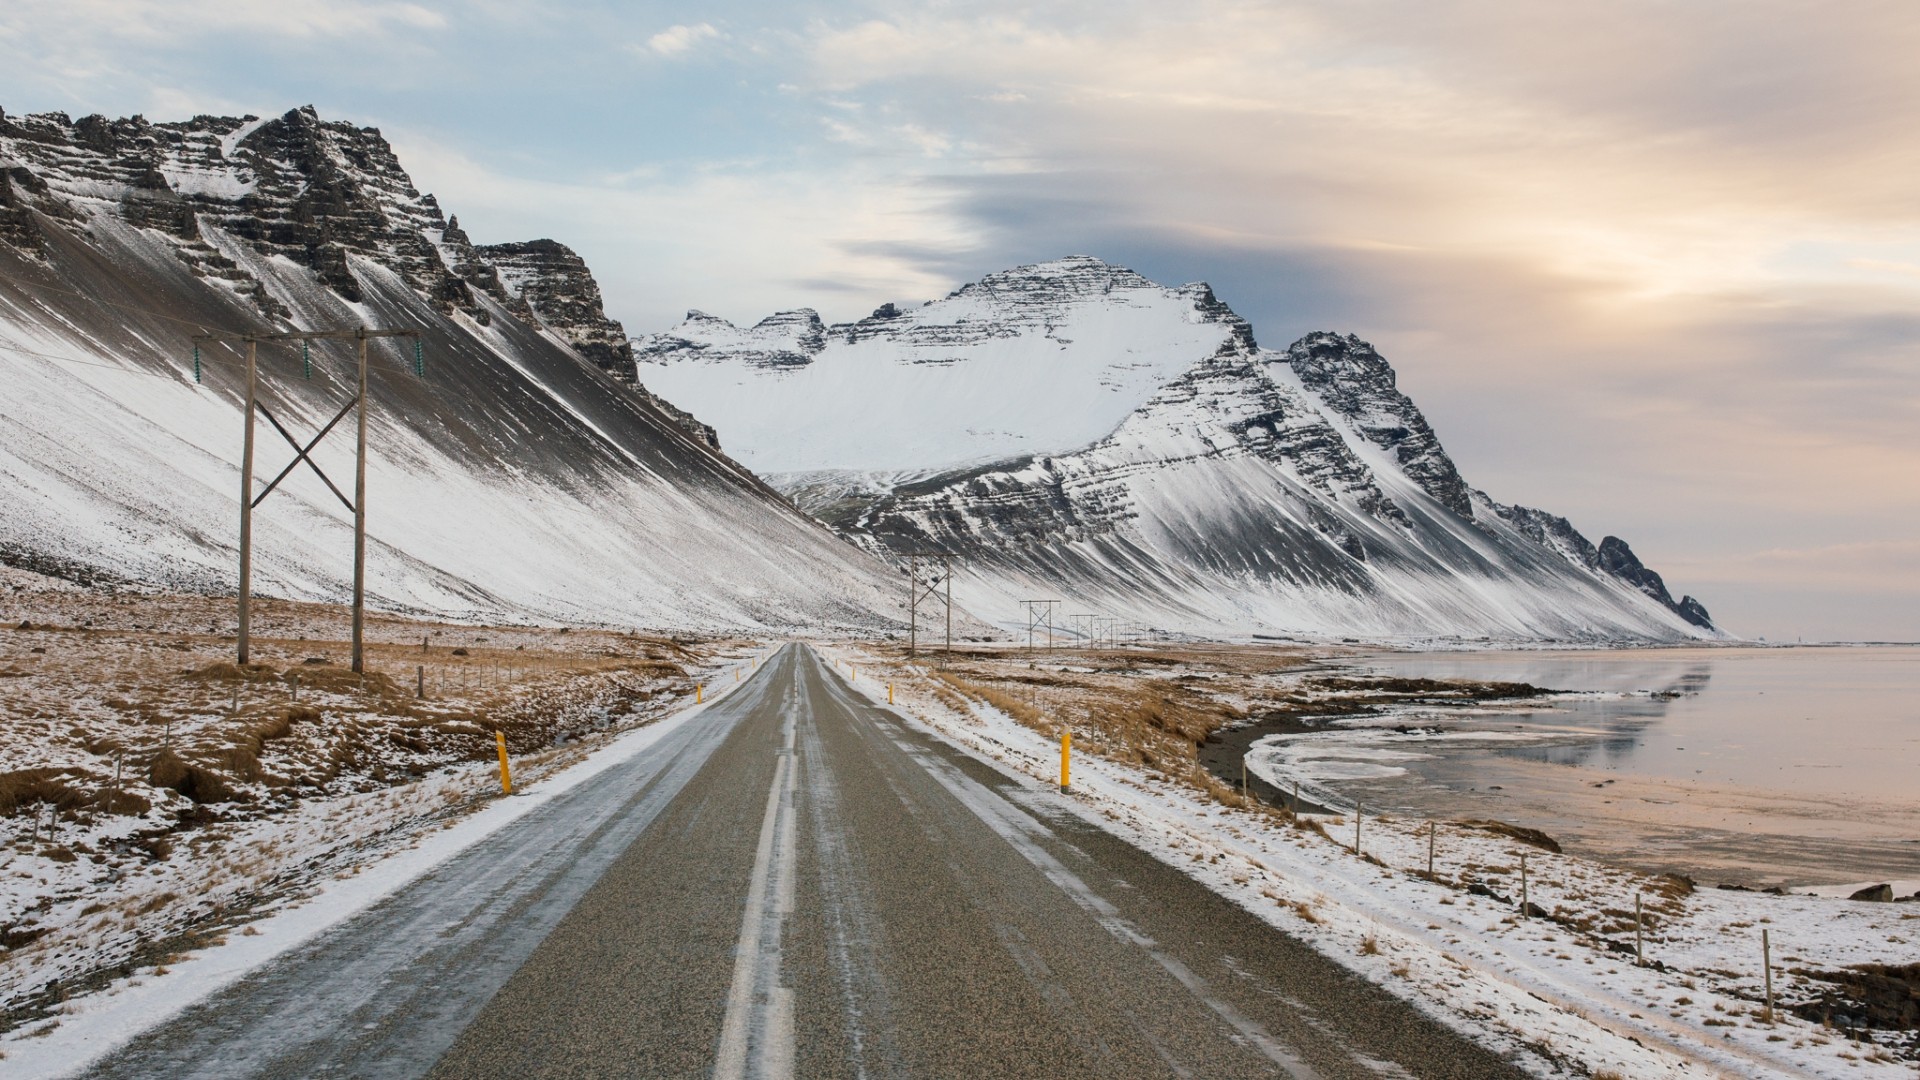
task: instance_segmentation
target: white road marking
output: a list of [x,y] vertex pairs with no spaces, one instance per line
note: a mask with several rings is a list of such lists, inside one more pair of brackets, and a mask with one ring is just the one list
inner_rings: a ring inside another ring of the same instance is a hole
[[780,984],[781,970],[780,938],[784,920],[794,909],[796,830],[793,795],[795,784],[794,748],[798,707],[793,686],[788,687],[782,745],[770,790],[750,880],[714,1071],[715,1080],[786,1080],[793,1075],[793,1001],[791,989]]
[[1258,1051],[1298,1080],[1317,1080],[1318,1073],[1280,1040],[1232,1004],[1212,993],[1206,981],[1120,915],[1117,909],[1037,842],[1036,837],[1053,834],[1041,822],[947,762],[888,732],[900,748],[923,765],[934,778],[1114,936],[1140,948]]

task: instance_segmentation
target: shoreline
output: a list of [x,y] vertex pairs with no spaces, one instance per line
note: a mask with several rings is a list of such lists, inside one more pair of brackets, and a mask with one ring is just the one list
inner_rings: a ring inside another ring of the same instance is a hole
[[[1382,812],[1443,821],[1491,819],[1545,832],[1573,853],[1623,869],[1653,874],[1680,874],[1708,885],[1738,889],[1784,889],[1815,896],[1848,884],[1920,879],[1920,807],[1895,805],[1883,800],[1800,794],[1731,783],[1690,782],[1501,754],[1494,739],[1507,733],[1453,725],[1471,716],[1527,704],[1527,699],[1420,704],[1420,719],[1396,723],[1398,707],[1328,712],[1315,716],[1275,714],[1216,732],[1197,753],[1204,768],[1223,781],[1237,786],[1244,759],[1249,793],[1272,806],[1292,807],[1294,773],[1270,760],[1273,745],[1302,737],[1354,745],[1357,757],[1368,751],[1414,755],[1394,763],[1392,777],[1334,779],[1303,776],[1301,811],[1342,815],[1357,801]],[[1600,741],[1605,733],[1540,725],[1528,735],[1542,744]],[[1419,736],[1441,724],[1433,742]]]

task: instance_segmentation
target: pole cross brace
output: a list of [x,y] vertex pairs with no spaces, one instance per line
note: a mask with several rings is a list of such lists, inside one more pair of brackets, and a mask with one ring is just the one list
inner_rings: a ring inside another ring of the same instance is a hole
[[360,401],[356,394],[303,448],[263,404],[256,405],[259,411],[296,451],[296,457],[252,501],[251,505],[256,507],[304,460],[350,512],[355,509],[352,503],[308,455]]

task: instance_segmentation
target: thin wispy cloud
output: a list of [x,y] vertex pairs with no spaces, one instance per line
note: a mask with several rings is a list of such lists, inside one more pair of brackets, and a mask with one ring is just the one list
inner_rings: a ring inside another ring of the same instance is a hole
[[653,54],[665,57],[676,57],[691,51],[703,42],[720,38],[720,32],[710,24],[702,22],[694,25],[674,25],[649,37],[646,42],[646,49]]

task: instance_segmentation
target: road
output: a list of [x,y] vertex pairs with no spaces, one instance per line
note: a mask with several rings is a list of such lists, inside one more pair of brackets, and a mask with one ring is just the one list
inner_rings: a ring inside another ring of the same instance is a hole
[[1057,794],[1008,777],[917,732],[855,692],[811,648],[787,645],[743,684],[636,757],[565,793],[360,915],[186,1011],[87,1072],[100,1077],[894,1077],[1510,1077],[1524,1074],[1166,865],[1066,812]]

